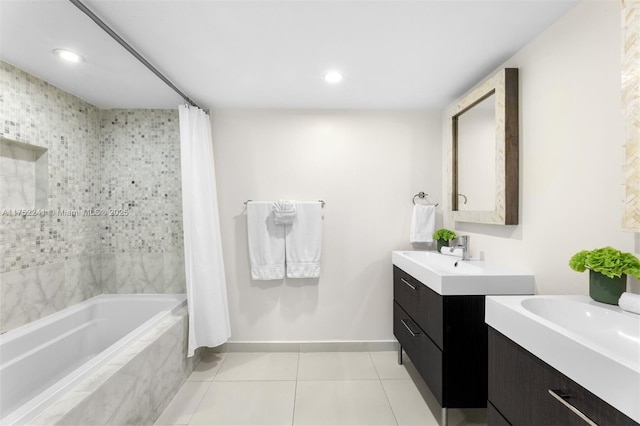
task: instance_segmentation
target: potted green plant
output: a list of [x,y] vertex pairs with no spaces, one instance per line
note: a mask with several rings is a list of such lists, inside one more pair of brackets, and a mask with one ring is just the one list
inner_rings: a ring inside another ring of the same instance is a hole
[[622,252],[611,247],[604,247],[590,251],[584,250],[577,253],[569,260],[569,265],[574,271],[583,272],[587,269],[590,269],[589,284],[589,296],[596,301],[611,304],[617,304],[621,295],[626,289],[627,274],[640,279],[640,261],[637,257],[630,253]]
[[437,243],[437,247],[438,253],[443,246],[449,246],[449,241],[456,238],[457,236],[455,232],[451,230],[445,228],[441,228],[437,230],[433,233],[433,238]]

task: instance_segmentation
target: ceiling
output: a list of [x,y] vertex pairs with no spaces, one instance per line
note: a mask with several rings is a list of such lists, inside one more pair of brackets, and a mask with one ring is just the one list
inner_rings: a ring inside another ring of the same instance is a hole
[[[496,1],[344,0],[226,0],[84,0],[86,5],[193,100],[205,109],[250,108],[289,109],[436,109],[446,106],[486,76],[575,5],[577,0]],[[183,100],[71,3],[65,0],[0,0],[0,59],[37,76],[101,108],[175,108]],[[81,54],[86,60],[78,64],[64,63],[51,52],[56,48],[67,48]],[[341,70],[345,78],[338,85],[327,85],[322,76],[330,69]]]

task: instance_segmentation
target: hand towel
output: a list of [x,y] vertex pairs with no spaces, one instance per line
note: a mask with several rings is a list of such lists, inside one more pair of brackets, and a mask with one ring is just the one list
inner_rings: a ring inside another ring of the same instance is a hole
[[290,224],[294,222],[296,217],[296,204],[292,201],[280,200],[274,203],[273,202],[274,222],[277,224]]
[[292,278],[318,278],[320,274],[321,240],[322,238],[322,215],[320,202],[296,202],[296,209],[297,213],[295,222],[290,225],[286,225],[287,229],[286,236],[286,267],[287,277]]
[[627,292],[623,292],[618,302],[620,308],[626,311],[631,312],[636,314],[640,314],[640,294],[636,294]]
[[433,241],[433,234],[435,230],[435,205],[415,205],[413,211],[410,236],[410,242],[415,243],[429,243]]
[[247,220],[249,253],[251,268],[251,277],[255,280],[272,280],[284,278],[285,270],[285,226],[275,224],[272,206],[273,202],[249,202],[247,205]]

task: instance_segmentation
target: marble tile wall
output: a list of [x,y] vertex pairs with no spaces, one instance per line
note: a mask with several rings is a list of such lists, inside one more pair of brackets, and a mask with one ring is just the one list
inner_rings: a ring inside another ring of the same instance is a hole
[[116,254],[102,254],[102,284],[104,293],[186,293],[186,288],[183,254],[171,252],[159,253],[142,253],[129,252]]
[[1,274],[0,323],[0,332],[6,331],[35,320],[102,293],[100,278],[101,268],[99,255],[75,258],[66,261],[47,265],[8,272]]
[[[45,208],[26,214],[10,209],[0,209],[0,292],[2,307],[0,330],[6,331],[103,292],[183,293],[185,289],[182,232],[178,110],[102,110],[11,65],[0,61],[0,137],[47,150],[46,189],[36,193],[36,205],[45,203]],[[42,181],[42,167],[36,167],[36,180]]]

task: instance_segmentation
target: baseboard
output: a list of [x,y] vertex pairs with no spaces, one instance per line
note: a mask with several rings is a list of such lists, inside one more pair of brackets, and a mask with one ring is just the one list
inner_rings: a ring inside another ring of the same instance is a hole
[[398,348],[398,343],[394,339],[389,341],[334,341],[312,342],[305,341],[301,342],[274,342],[246,341],[228,342],[215,348],[211,348],[210,351],[221,353],[228,352],[357,352],[380,351],[396,351]]

